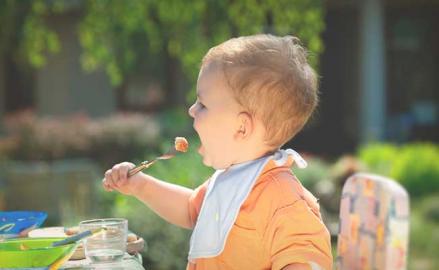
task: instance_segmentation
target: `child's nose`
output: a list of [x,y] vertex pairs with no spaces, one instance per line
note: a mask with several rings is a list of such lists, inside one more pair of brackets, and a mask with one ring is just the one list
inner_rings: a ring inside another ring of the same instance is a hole
[[189,115],[193,118],[194,118],[195,109],[195,105],[197,104],[193,104],[193,105],[189,107],[188,112]]

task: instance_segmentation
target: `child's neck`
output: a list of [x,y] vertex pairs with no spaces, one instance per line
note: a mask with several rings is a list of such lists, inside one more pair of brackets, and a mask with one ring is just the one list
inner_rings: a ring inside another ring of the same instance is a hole
[[242,145],[238,151],[237,150],[237,155],[232,165],[237,164],[243,163],[248,161],[255,160],[270,154],[274,152],[273,147],[270,147],[264,144],[252,144],[248,144]]

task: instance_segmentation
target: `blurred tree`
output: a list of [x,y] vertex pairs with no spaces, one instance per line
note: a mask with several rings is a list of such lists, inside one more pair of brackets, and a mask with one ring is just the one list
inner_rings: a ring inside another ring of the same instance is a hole
[[83,52],[81,58],[81,62],[85,70],[92,71],[100,68],[104,68],[114,86],[118,86],[123,89],[124,84],[131,74],[140,67],[147,68],[154,75],[162,78],[166,85],[165,89],[173,89],[176,79],[171,77],[175,68],[181,68],[193,87],[202,55],[212,46],[234,36],[266,32],[281,35],[291,34],[299,36],[312,55],[311,60],[314,66],[318,67],[318,56],[323,50],[320,34],[324,28],[323,15],[323,2],[318,0],[226,0],[216,1],[194,0],[132,0],[128,1],[110,0],[47,1],[43,0],[25,1],[4,0],[0,2],[0,23],[7,26],[0,29],[0,42],[7,41],[11,35],[15,35],[22,57],[35,68],[45,64],[45,52],[56,53],[60,48],[60,43],[55,32],[50,30],[44,19],[50,14],[63,12],[71,7],[83,10],[78,29]]
[[42,66],[46,63],[45,52],[55,53],[60,50],[60,43],[58,37],[54,31],[50,30],[49,26],[45,22],[45,17],[54,13],[60,13],[64,11],[64,1],[51,1],[51,3],[42,0],[26,1],[5,0],[0,2],[0,35],[0,53],[13,55],[15,61],[19,61],[24,60],[32,66],[37,68]]
[[0,88],[7,87],[12,90],[5,93],[5,105],[6,111],[14,111],[32,107],[33,98],[33,78],[34,68],[42,67],[46,62],[45,53],[57,53],[60,49],[60,42],[56,33],[49,28],[45,21],[47,15],[63,12],[63,1],[54,1],[49,5],[44,1],[40,0],[30,1],[25,1],[4,0],[0,2],[0,79],[2,84]]

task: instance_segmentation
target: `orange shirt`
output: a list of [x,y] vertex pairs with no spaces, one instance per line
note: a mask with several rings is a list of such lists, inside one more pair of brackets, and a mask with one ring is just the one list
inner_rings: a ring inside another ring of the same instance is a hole
[[[324,269],[332,269],[332,260],[330,238],[329,232],[321,220],[317,201],[313,195],[303,187],[290,170],[291,163],[278,168],[271,160],[264,169],[248,197],[241,207],[239,214],[227,238],[224,250],[220,255],[210,258],[196,259],[194,263],[188,262],[187,270],[205,270],[228,269],[246,270],[269,269],[281,269],[289,264],[314,262]],[[196,189],[189,202],[189,210],[193,227],[198,217],[207,187],[208,180]]]

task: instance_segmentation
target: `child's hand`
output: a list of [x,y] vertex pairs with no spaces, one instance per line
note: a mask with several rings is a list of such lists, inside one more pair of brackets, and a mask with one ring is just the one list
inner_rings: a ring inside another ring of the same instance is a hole
[[135,190],[137,185],[141,180],[141,172],[128,178],[128,171],[136,166],[132,163],[128,162],[124,162],[115,165],[110,169],[105,172],[105,177],[103,180],[103,186],[105,190],[110,191],[116,190],[126,195],[134,195]]

